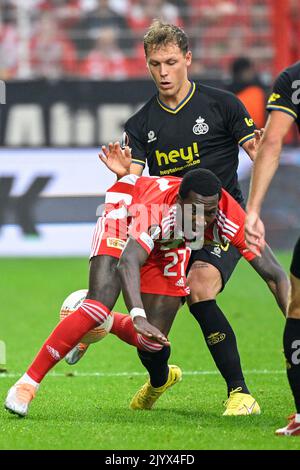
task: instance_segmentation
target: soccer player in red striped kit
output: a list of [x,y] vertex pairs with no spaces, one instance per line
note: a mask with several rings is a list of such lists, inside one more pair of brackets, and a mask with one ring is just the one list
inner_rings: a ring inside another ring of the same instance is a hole
[[[169,343],[166,336],[181,302],[181,298],[189,292],[186,284],[185,271],[189,257],[189,250],[185,247],[184,232],[178,242],[178,247],[173,246],[174,240],[171,240],[173,256],[178,256],[170,269],[168,238],[160,253],[155,244],[156,230],[152,231],[153,220],[157,226],[163,226],[167,220],[174,225],[174,211],[177,206],[187,214],[187,218],[195,224],[195,214],[186,211],[191,204],[200,205],[198,195],[190,189],[183,199],[179,194],[179,189],[184,182],[177,178],[165,178],[161,186],[159,178],[140,178],[129,175],[116,183],[112,191],[108,191],[106,211],[97,224],[94,237],[90,264],[89,287],[86,299],[78,309],[59,323],[47,340],[26,372],[9,391],[4,405],[10,412],[23,416],[27,415],[29,406],[43,378],[80,340],[88,331],[101,324],[110,314],[120,292],[120,284],[117,269],[118,260],[122,252],[120,263],[120,272],[131,261],[125,260],[129,256],[135,259],[135,255],[130,252],[131,243],[136,243],[139,248],[137,252],[144,255],[143,261],[138,267],[138,277],[141,269],[141,289],[145,291],[143,300],[133,301],[127,293],[127,286],[122,285],[125,299],[136,331],[144,337],[144,342],[147,347],[152,342],[151,357],[140,358],[149,372],[151,383],[156,391],[161,393],[181,379],[181,370],[176,366],[168,366],[170,351]],[[151,225],[148,225],[148,216],[142,220],[134,216],[129,241],[122,254],[123,247],[122,242],[126,241],[127,233],[123,231],[128,205],[133,209],[132,199],[147,209]],[[112,232],[113,221],[117,222],[118,237],[119,245],[113,242],[116,232]],[[154,277],[159,281],[149,292],[148,279]],[[167,324],[162,325],[165,332],[159,331],[160,318],[167,318],[167,314],[169,319]],[[163,210],[152,214],[152,204],[162,204]],[[197,173],[192,178],[192,188],[202,176]],[[163,279],[165,268],[170,275]],[[136,295],[140,295],[140,279]],[[144,197],[144,188],[147,187],[147,198]],[[155,312],[156,318],[152,318],[151,312]],[[146,320],[149,315],[153,324]],[[170,234],[169,228],[163,236]],[[149,194],[154,197],[149,201]]]
[[[188,294],[185,273],[190,251],[186,245],[186,240],[199,239],[201,228],[205,227],[205,237],[208,241],[231,242],[266,281],[284,312],[287,301],[287,279],[271,252],[268,248],[260,258],[247,251],[244,238],[244,212],[237,202],[222,188],[220,180],[209,170],[199,169],[190,172],[182,179],[174,177],[159,178],[127,176],[116,183],[116,187],[128,181],[134,188],[129,213],[123,210],[128,202],[118,199],[118,207],[112,206],[100,223],[101,229],[96,228],[93,246],[94,250],[91,262],[90,286],[87,298],[79,309],[60,323],[46,341],[41,350],[27,371],[9,391],[5,404],[8,410],[21,416],[27,415],[29,405],[41,381],[47,372],[74,347],[86,332],[102,322],[109,315],[118,294],[111,269],[116,267],[117,256],[122,252],[118,266],[123,294],[136,331],[144,336],[146,346],[153,342],[160,346],[150,352],[147,347],[142,349],[137,342],[139,358],[149,373],[149,381],[136,393],[131,402],[131,409],[149,409],[168,388],[181,380],[181,370],[176,366],[169,366],[170,347],[167,336],[181,302],[181,297]],[[115,243],[110,245],[111,234],[111,221],[124,219],[127,215],[134,216],[123,252]],[[250,394],[246,406],[244,396],[241,405],[246,408],[245,414],[257,414],[261,411],[256,401]],[[136,204],[143,204],[149,217],[143,218],[143,223],[132,211]],[[179,223],[179,208],[185,216],[183,227]],[[112,251],[107,256],[106,248],[118,250],[115,258]],[[120,195],[116,189],[111,191],[112,201],[116,200],[114,193]],[[153,211],[153,205],[159,205],[163,210]],[[221,342],[223,338],[212,338],[216,344]],[[204,215],[197,210],[204,205]],[[127,328],[132,330],[132,324],[127,322]],[[102,281],[107,292],[103,291]],[[110,269],[103,270],[103,266]]]

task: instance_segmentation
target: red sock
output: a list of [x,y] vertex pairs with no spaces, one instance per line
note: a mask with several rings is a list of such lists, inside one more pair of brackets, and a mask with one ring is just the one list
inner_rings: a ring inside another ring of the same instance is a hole
[[81,307],[59,323],[45,342],[27,372],[30,377],[37,382],[40,383],[49,370],[67,354],[80,340],[87,332],[102,323],[110,313],[109,309],[99,302],[93,300],[85,299]]
[[110,333],[115,335],[123,341],[133,346],[138,347],[138,334],[135,329],[133,325],[132,318],[128,315],[116,312],[113,312],[113,316],[114,320]]
[[162,349],[163,345],[160,344],[155,341],[140,334],[136,332],[135,327],[134,329],[132,318],[127,314],[122,314],[117,312],[113,312],[114,317],[114,321],[110,332],[118,337],[118,338],[127,343],[138,348],[138,349],[152,352],[156,352]]

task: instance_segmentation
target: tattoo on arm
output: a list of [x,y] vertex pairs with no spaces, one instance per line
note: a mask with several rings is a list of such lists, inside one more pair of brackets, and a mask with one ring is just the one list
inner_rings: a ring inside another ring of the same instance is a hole
[[208,268],[209,266],[209,264],[205,262],[201,261],[197,260],[199,261],[195,261],[192,265],[192,269],[197,269]]

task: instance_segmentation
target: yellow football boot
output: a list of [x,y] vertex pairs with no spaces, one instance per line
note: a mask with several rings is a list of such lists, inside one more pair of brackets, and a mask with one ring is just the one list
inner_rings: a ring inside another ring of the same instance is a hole
[[160,396],[169,388],[178,382],[182,380],[182,371],[178,366],[174,365],[169,365],[169,373],[167,382],[163,385],[155,389],[150,383],[149,379],[142,387],[134,396],[130,404],[130,408],[135,410],[140,409],[151,409],[153,405]]
[[226,408],[225,413],[224,411],[223,416],[233,416],[252,415],[256,415],[261,413],[260,408],[258,404],[254,398],[249,394],[241,393],[242,388],[238,387],[237,389],[231,391],[228,399],[223,403]]

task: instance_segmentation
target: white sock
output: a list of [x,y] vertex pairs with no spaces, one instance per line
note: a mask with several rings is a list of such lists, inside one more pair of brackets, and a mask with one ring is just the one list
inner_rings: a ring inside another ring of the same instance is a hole
[[300,423],[300,413],[296,413],[295,416],[295,421],[296,423]]
[[22,383],[26,383],[32,385],[38,389],[40,384],[35,381],[26,373],[17,381],[17,384]]

